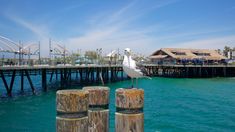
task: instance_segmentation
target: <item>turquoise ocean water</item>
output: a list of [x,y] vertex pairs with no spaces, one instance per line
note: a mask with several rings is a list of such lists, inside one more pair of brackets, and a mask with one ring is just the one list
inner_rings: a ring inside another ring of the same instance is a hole
[[[151,80],[144,80],[146,79],[139,80],[139,87],[143,88],[145,92],[144,119],[144,128],[146,132],[171,131],[219,131],[217,132],[226,131],[235,131],[235,78],[223,78],[201,79],[181,79],[159,78],[154,78]],[[6,131],[9,132],[23,131],[42,132],[50,132],[55,131],[55,119],[56,115],[55,104],[55,89],[51,89],[47,92],[40,92],[36,95],[21,95],[11,98],[0,98],[0,132]],[[115,88],[127,87],[130,83],[130,80],[108,84],[111,90],[110,101],[110,132],[114,131],[115,95]],[[0,89],[0,93],[3,94],[4,89],[2,85]]]

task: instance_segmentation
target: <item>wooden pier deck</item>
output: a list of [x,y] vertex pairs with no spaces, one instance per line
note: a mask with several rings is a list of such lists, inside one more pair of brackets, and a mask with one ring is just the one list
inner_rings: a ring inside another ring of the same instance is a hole
[[[20,76],[20,88],[23,92],[24,88],[24,80],[25,76],[28,81],[33,93],[35,93],[35,88],[31,76],[36,75],[41,75],[41,85],[42,89],[46,91],[48,87],[47,85],[48,79],[49,76],[49,82],[51,82],[53,77],[57,80],[61,81],[60,82],[60,87],[65,87],[70,84],[71,80],[79,80],[81,84],[89,82],[90,83],[101,83],[101,77],[99,76],[102,76],[104,82],[111,82],[121,80],[125,79],[124,78],[124,74],[122,70],[122,66],[114,65],[116,66],[103,65],[101,66],[18,66],[0,67],[0,74],[3,83],[7,92],[8,96],[12,96],[12,91],[16,76]],[[10,84],[7,83],[6,77],[10,77]],[[72,78],[72,74],[76,74],[73,76]]]
[[[8,96],[12,96],[12,91],[16,76],[20,76],[20,83],[19,87],[22,92],[25,89],[24,84],[25,77],[28,81],[31,89],[34,94],[35,92],[34,82],[31,78],[31,76],[39,76],[41,79],[41,87],[45,92],[48,88],[48,83],[53,81],[54,78],[60,82],[60,87],[62,88],[70,85],[72,80],[79,80],[79,84],[90,83],[101,83],[101,75],[105,83],[110,82],[118,81],[126,79],[128,77],[124,73],[121,65],[95,65],[93,66],[16,66],[0,67],[0,76],[2,80],[4,86],[8,95]],[[149,76],[175,77],[184,78],[195,78],[216,77],[235,77],[235,65],[164,65],[144,64],[145,67]]]
[[147,67],[149,75],[151,76],[155,76],[172,77],[177,77],[192,78],[196,78],[215,77],[235,77],[235,65],[157,65],[149,64],[144,66]]

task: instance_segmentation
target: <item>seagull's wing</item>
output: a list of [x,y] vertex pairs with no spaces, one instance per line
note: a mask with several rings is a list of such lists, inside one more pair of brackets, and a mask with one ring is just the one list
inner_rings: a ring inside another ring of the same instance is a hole
[[143,75],[147,76],[145,75],[148,75],[147,67],[146,69],[145,66],[141,63],[137,63],[136,65],[136,69],[140,70],[143,74]]

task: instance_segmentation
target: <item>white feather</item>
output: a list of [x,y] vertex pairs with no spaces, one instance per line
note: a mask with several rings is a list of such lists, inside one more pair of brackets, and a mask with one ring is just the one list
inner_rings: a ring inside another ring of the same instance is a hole
[[136,62],[132,59],[131,55],[124,55],[123,65],[123,69],[124,71],[129,77],[134,78],[139,78],[143,77],[143,74],[140,69],[137,69],[136,64]]

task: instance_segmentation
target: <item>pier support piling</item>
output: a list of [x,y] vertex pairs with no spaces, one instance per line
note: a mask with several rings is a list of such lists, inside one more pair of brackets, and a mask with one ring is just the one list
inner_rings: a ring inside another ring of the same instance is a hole
[[223,74],[225,78],[227,76],[226,71],[226,67],[223,67]]
[[5,78],[5,76],[3,72],[4,71],[0,71],[1,77],[7,92],[8,93],[9,92],[9,88],[7,82]]
[[25,70],[25,73],[31,87],[33,94],[35,94],[35,89],[33,85],[32,81],[29,74],[27,70]]
[[116,90],[116,104],[115,123],[115,128],[116,132],[143,132],[144,130],[144,115],[143,111],[144,99],[144,91],[141,89],[135,89],[137,88],[129,89],[124,89],[120,88]]
[[46,92],[47,88],[47,82],[46,73],[46,69],[42,69],[42,87]]
[[21,70],[21,90],[23,93],[24,87],[24,70]]
[[50,80],[48,81],[52,82],[53,76],[55,71],[53,70],[51,73]]
[[81,90],[59,90],[61,91],[57,91],[56,96],[57,115],[56,120],[56,131],[59,132],[88,132],[88,115],[87,117],[88,106],[89,94],[87,91]]
[[84,87],[83,90],[85,90],[89,92],[89,102],[88,119],[88,131],[91,132],[109,132],[109,97],[110,89],[107,87],[95,86],[91,86],[93,87]]
[[8,92],[8,96],[12,96],[12,90],[15,78],[16,70],[13,70],[12,76],[11,79],[10,86],[7,92]]

